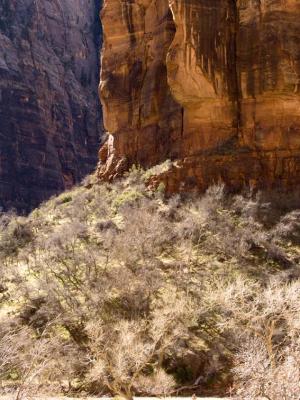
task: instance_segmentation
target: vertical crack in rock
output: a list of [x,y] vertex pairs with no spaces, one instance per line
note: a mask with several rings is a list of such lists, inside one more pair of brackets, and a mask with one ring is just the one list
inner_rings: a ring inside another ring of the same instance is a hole
[[133,0],[129,0],[126,2],[122,2],[122,18],[124,18],[126,22],[130,40],[131,46],[134,47],[136,40],[135,34],[133,17],[132,12],[132,5],[134,2]]
[[241,109],[241,96],[239,67],[237,53],[237,42],[238,38],[239,22],[239,12],[237,6],[237,0],[228,0],[228,12],[227,16],[228,36],[227,42],[228,42],[227,70],[227,80],[228,94],[233,104],[234,110],[236,116],[233,121],[233,126],[235,127],[238,139],[241,127],[242,120]]

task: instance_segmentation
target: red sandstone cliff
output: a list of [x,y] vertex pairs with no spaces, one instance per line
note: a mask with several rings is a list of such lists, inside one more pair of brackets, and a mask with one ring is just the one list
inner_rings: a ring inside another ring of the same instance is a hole
[[100,150],[101,164],[98,171],[101,178],[112,178],[134,163],[148,167],[167,159],[173,160],[173,167],[160,178],[164,180],[168,190],[190,190],[196,187],[203,189],[214,182],[223,181],[233,187],[239,188],[246,184],[257,186],[291,185],[300,184],[300,4],[297,0],[127,0],[105,0],[102,15],[104,34],[103,62],[100,87],[101,100],[104,111],[104,124],[110,135],[108,143]]
[[100,36],[99,12],[100,0],[0,0],[0,208],[13,206],[21,209],[30,208],[52,195],[69,187],[95,168],[101,130],[101,112],[98,99],[97,90],[99,72],[98,47]]

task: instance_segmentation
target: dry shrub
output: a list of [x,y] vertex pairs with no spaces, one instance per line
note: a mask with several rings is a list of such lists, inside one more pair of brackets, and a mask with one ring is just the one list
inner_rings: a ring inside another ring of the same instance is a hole
[[136,381],[136,385],[141,393],[146,393],[152,396],[165,396],[170,394],[173,390],[176,385],[176,381],[174,379],[171,375],[166,373],[162,368],[158,368],[151,376],[147,376],[143,375],[139,376]]
[[[295,210],[284,216],[281,211],[272,223],[268,217],[274,207],[259,195],[235,196],[228,194],[223,186],[212,186],[204,196],[164,199],[161,193],[151,193],[142,185],[144,171],[135,168],[127,178],[116,183],[77,189],[45,204],[26,218],[2,214],[0,226],[1,285],[4,291],[0,298],[0,323],[7,319],[11,328],[1,332],[2,371],[13,388],[27,381],[27,368],[30,359],[35,359],[31,380],[42,394],[48,386],[54,390],[84,391],[94,394],[146,395],[161,396],[179,392],[224,395],[233,380],[235,390],[244,396],[266,395],[277,400],[283,391],[270,392],[269,381],[279,382],[285,375],[286,393],[292,393],[293,385],[287,376],[296,376],[296,363],[291,354],[298,351],[299,320],[298,313],[300,306],[297,255],[299,212]],[[18,370],[18,383],[9,377],[12,367]],[[11,351],[5,355],[3,342]],[[26,383],[26,390],[32,390],[32,384]],[[64,376],[67,383],[62,383],[59,374]]]
[[112,246],[110,250],[113,256],[123,261],[128,267],[135,268],[140,264],[151,267],[156,257],[164,251],[168,246],[174,235],[169,224],[163,223],[157,206],[150,201],[145,200],[138,203],[140,205],[128,206],[122,210],[121,214],[123,222],[123,228],[115,238]]
[[281,217],[280,221],[277,223],[272,232],[275,238],[284,238],[290,240],[296,241],[299,245],[300,241],[300,210],[295,210]]
[[78,363],[78,352],[67,341],[51,332],[53,328],[48,327],[39,334],[28,326],[20,327],[12,327],[7,324],[6,329],[2,329],[0,341],[0,376],[4,382],[13,379],[15,383],[13,391],[17,400],[29,395],[33,395],[39,393],[40,387],[40,382],[47,382],[47,392],[52,394],[61,392],[62,379],[70,379],[76,368],[76,363]]
[[299,314],[300,300],[300,285],[298,281],[291,284],[285,284],[277,280],[272,281],[267,287],[262,287],[260,284],[239,279],[231,284],[219,287],[211,297],[212,301],[219,310],[220,314],[218,325],[226,334],[234,335],[236,341],[234,361],[236,365],[233,371],[235,377],[237,394],[245,398],[253,399],[263,397],[274,400],[285,399],[293,400],[299,398],[300,378],[299,358],[300,322]]
[[88,378],[92,381],[101,382],[113,393],[132,398],[134,393],[146,395],[163,395],[171,392],[175,385],[175,379],[162,369],[165,358],[169,357],[184,345],[184,340],[189,337],[189,328],[195,324],[194,318],[195,312],[191,307],[191,301],[182,294],[175,295],[165,288],[157,306],[154,310],[149,312],[148,316],[138,320],[120,320],[110,324],[102,320],[89,323],[86,328],[89,340],[91,355],[91,367]]
[[25,246],[33,240],[34,236],[33,230],[30,225],[26,220],[26,218],[17,216],[11,213],[0,215],[0,254],[1,258],[18,255],[19,249]]
[[276,361],[270,360],[269,354],[264,342],[259,338],[250,338],[242,345],[236,358],[236,366],[234,369],[238,383],[237,388],[237,393],[245,399],[250,399],[265,398],[273,400],[295,400],[299,399],[300,382],[300,354],[299,339],[277,353],[277,357]]

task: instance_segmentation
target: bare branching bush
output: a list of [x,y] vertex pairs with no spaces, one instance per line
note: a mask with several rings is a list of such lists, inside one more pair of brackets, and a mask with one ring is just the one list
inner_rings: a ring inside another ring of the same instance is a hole
[[229,195],[223,186],[213,186],[204,195],[164,198],[163,191],[152,193],[144,185],[146,173],[135,167],[127,177],[113,184],[91,184],[77,188],[47,202],[26,218],[4,213],[0,218],[0,365],[2,386],[19,396],[36,391],[71,394],[78,392],[96,395],[117,394],[130,398],[134,395],[207,394],[226,395],[230,389],[244,398],[266,397],[272,400],[293,399],[299,385],[299,331],[300,327],[299,268],[299,210],[281,207],[259,194]]
[[300,377],[299,358],[300,322],[299,316],[300,296],[300,285],[299,280],[288,285],[276,280],[271,281],[268,287],[263,287],[258,283],[246,281],[241,278],[233,283],[219,286],[209,298],[218,310],[220,317],[218,324],[219,328],[225,333],[236,330],[236,353],[235,360],[236,366],[233,370],[235,374],[238,394],[246,398],[253,399],[263,397],[274,400],[285,399],[296,399],[299,394]]
[[284,238],[288,238],[286,239],[297,241],[298,245],[300,242],[300,210],[295,210],[283,216],[273,229],[273,232],[272,232],[275,237]]
[[25,218],[15,216],[12,212],[9,214],[4,214],[0,215],[0,248],[1,256],[5,257],[17,255],[19,249],[29,243],[30,243],[33,238],[33,232],[30,225],[27,223]]
[[111,325],[98,320],[87,325],[87,332],[90,339],[91,359],[92,366],[89,376],[91,380],[103,382],[111,392],[127,397],[132,398],[134,393],[139,393],[145,395],[163,395],[169,393],[175,386],[175,379],[163,370],[163,364],[166,358],[176,354],[181,347],[183,352],[185,340],[189,338],[189,329],[196,325],[195,316],[191,301],[183,294],[179,295],[168,291],[171,288],[164,288],[161,296],[157,299],[158,303],[154,310],[149,312],[147,317],[139,320],[120,320]]
[[7,327],[6,332],[2,332],[0,340],[0,355],[1,359],[0,366],[0,379],[5,382],[12,378],[15,383],[13,390],[16,400],[23,398],[24,396],[33,395],[39,392],[40,382],[47,382],[48,388],[48,393],[54,393],[58,392],[62,383],[62,376],[66,379],[71,376],[74,368],[74,364],[78,361],[76,353],[70,344],[57,335],[53,335],[49,326],[39,334],[29,327],[25,326],[23,327]]
[[248,339],[241,347],[236,359],[236,366],[234,369],[238,382],[237,392],[242,398],[249,399],[265,398],[275,400],[296,400],[299,398],[300,378],[300,360],[299,339],[277,352],[276,362],[270,358],[265,344],[259,337]]

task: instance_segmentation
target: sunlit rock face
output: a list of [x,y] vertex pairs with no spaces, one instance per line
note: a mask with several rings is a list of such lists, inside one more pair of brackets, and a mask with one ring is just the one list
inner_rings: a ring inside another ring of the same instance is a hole
[[167,70],[166,63],[167,53],[175,34],[175,27],[171,11],[167,1],[129,1],[109,0],[104,2],[102,13],[102,23],[105,34],[100,87],[100,92],[103,109],[105,128],[113,135],[106,146],[110,149],[109,160],[102,169],[101,174],[108,176],[117,174],[130,163],[140,163],[146,166],[152,165],[161,161],[172,154],[179,157],[181,153],[179,147],[182,121],[181,114],[181,107],[172,96],[167,80]]
[[99,17],[100,5],[99,0],[4,0],[0,2],[0,207],[15,207],[28,210],[53,194],[68,188],[94,169],[97,162],[97,155],[101,130],[101,112],[97,90],[99,75],[99,45],[101,38]]
[[112,179],[133,163],[138,163],[146,167],[170,158],[175,165],[159,179],[164,181],[169,191],[203,189],[215,182],[223,181],[233,188],[240,188],[249,184],[256,187],[291,186],[300,183],[300,5],[298,0],[176,0],[133,0],[129,1],[105,0],[102,16],[105,36],[100,93],[103,106],[105,127],[111,135],[102,152],[102,163],[99,168],[99,176]]

